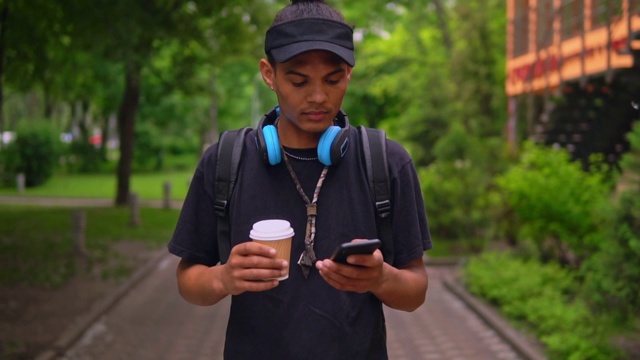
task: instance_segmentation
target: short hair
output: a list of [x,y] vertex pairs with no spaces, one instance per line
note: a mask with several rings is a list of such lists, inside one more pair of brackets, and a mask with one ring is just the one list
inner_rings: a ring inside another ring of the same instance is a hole
[[327,4],[322,0],[292,0],[292,3],[279,11],[275,17],[271,27],[280,24],[284,22],[306,18],[316,18],[337,21],[347,24],[342,14]]

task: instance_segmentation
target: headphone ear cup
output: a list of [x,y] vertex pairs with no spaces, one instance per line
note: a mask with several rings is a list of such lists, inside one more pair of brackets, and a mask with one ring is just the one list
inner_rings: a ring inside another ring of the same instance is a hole
[[262,129],[264,140],[264,144],[268,161],[270,165],[276,165],[280,163],[282,159],[281,149],[278,135],[276,127],[272,125],[265,125]]
[[338,126],[330,126],[323,134],[320,139],[317,150],[318,154],[318,160],[323,164],[327,166],[337,165],[345,154],[349,144],[348,137],[348,129],[342,128]]

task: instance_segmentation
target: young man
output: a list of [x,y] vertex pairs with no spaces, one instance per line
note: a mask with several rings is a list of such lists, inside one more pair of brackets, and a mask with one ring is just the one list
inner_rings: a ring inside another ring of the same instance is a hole
[[[427,274],[422,261],[423,252],[431,247],[424,205],[415,169],[407,152],[398,144],[390,140],[386,142],[391,187],[393,263],[386,263],[380,249],[369,255],[351,255],[347,265],[327,259],[340,243],[377,238],[376,215],[359,151],[359,136],[340,110],[355,63],[353,52],[353,32],[339,13],[321,1],[294,1],[279,13],[266,35],[265,48],[267,59],[260,60],[260,70],[265,82],[277,95],[279,110],[270,112],[255,130],[246,135],[238,177],[229,207],[231,250],[227,263],[221,264],[218,248],[216,213],[214,207],[217,145],[206,151],[195,173],[169,248],[170,252],[182,258],[177,270],[179,292],[189,303],[205,306],[213,305],[228,295],[233,295],[224,351],[226,359],[387,359],[385,324],[382,305],[411,312],[424,303],[428,282]],[[294,229],[291,262],[277,260],[271,248],[250,241],[249,236],[253,223],[267,219],[286,219]],[[289,278],[283,281],[267,280],[281,276],[289,268]]]

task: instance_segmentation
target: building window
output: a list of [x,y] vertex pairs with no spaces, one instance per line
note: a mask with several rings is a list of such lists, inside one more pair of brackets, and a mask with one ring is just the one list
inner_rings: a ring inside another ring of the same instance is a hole
[[513,20],[514,33],[513,42],[513,46],[514,56],[519,56],[527,53],[528,49],[529,21],[529,0],[515,0],[515,17]]
[[581,34],[584,21],[584,0],[562,0],[562,3],[560,11],[561,19],[561,31],[562,39],[570,38]]
[[[597,27],[605,25],[610,23],[612,19],[622,14],[622,0],[592,0],[592,15],[591,19],[592,21],[593,27]],[[632,8],[634,1],[637,10],[640,3],[640,1],[636,0],[629,0]]]
[[553,0],[537,0],[537,27],[537,38],[536,43],[538,48],[545,48],[550,46],[553,42],[554,31],[553,30]]

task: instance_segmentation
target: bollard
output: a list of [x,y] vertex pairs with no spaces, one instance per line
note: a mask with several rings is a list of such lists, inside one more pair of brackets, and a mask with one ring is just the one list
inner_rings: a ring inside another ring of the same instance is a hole
[[73,251],[72,256],[77,268],[83,271],[87,271],[89,266],[86,245],[86,212],[81,210],[71,212],[71,219],[73,243]]
[[137,227],[141,224],[140,213],[140,209],[139,198],[138,194],[134,193],[129,194],[130,216],[130,220],[129,225],[133,227]]
[[24,173],[18,173],[16,176],[16,180],[17,190],[19,194],[23,194],[25,190],[25,188],[26,178]]
[[81,210],[77,210],[72,212],[71,216],[72,220],[72,228],[74,243],[74,254],[82,256],[86,256],[86,212]]
[[171,207],[171,183],[167,181],[167,182],[164,183],[163,188],[163,208],[166,209],[170,209]]

